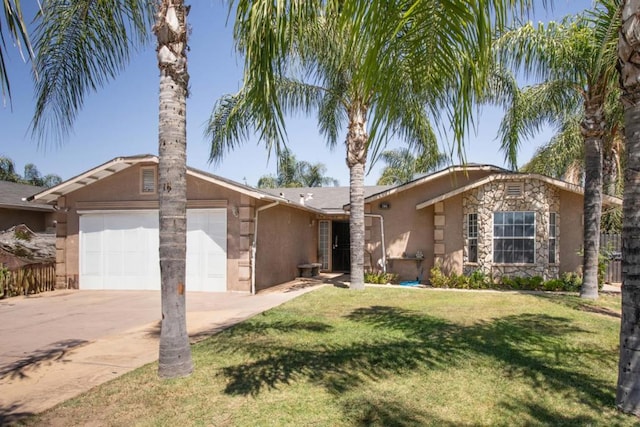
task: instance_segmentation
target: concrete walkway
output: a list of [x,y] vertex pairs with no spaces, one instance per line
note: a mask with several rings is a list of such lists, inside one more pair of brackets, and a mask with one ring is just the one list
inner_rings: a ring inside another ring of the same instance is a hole
[[[28,297],[18,297],[0,301],[0,425],[14,421],[20,417],[41,412],[103,383],[146,364],[157,360],[159,343],[160,293],[151,291],[67,291],[52,292]],[[255,295],[231,293],[187,293],[187,326],[192,341],[199,340],[314,289],[323,283],[318,280],[297,280]]]

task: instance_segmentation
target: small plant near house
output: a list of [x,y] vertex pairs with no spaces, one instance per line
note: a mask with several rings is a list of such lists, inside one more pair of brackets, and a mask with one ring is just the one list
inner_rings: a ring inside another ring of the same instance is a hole
[[16,227],[15,231],[14,232],[14,237],[19,240],[28,241],[30,241],[32,236],[26,229]]
[[393,283],[397,282],[397,276],[396,274],[380,272],[381,271],[369,271],[364,273],[364,279],[365,283],[376,284],[386,284]]
[[498,287],[502,289],[517,290],[544,290],[544,280],[541,276],[526,277],[514,276],[512,277],[502,277]]
[[452,287],[452,281],[451,276],[445,275],[442,271],[440,264],[436,263],[430,270],[430,283],[432,287],[439,288],[447,288]]

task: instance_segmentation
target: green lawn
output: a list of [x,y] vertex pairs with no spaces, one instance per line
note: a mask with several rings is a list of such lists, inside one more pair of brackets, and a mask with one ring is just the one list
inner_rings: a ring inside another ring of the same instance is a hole
[[156,378],[156,365],[149,365],[55,408],[30,422],[34,424],[260,426],[377,426],[592,425],[634,425],[638,420],[616,413],[614,402],[617,369],[620,297],[606,296],[594,303],[586,303],[573,296],[371,288],[361,293],[327,286],[259,316],[193,346],[196,372],[187,379],[162,382]]

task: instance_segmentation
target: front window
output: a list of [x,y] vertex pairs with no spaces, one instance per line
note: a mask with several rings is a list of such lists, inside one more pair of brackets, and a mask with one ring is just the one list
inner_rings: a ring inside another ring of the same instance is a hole
[[493,238],[493,259],[494,263],[510,264],[511,263],[524,263],[533,264],[535,257],[535,213],[530,211],[520,212],[494,212],[493,219],[493,225],[494,229]]
[[468,228],[467,226],[468,234],[468,262],[473,263],[477,263],[478,257],[478,228],[477,213],[473,213],[468,215]]
[[549,263],[556,263],[556,254],[557,224],[556,213],[550,213],[549,216]]

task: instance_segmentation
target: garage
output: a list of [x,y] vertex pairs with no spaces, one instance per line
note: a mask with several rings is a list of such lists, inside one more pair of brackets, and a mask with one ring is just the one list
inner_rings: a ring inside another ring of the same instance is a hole
[[[160,275],[158,251],[158,210],[141,210],[139,211],[109,211],[81,213],[79,220],[80,238],[79,264],[80,270],[80,289],[142,290],[158,290],[160,286]],[[227,232],[226,209],[188,209],[187,214],[187,244],[186,287],[191,291],[223,292],[227,290]]]

